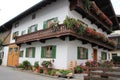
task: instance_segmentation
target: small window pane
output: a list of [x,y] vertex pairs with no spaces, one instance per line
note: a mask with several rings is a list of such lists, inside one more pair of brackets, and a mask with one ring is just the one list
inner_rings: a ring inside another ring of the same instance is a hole
[[105,52],[101,52],[101,60],[107,60],[107,53]]
[[12,51],[12,48],[9,48],[9,53],[13,52]]
[[13,33],[13,37],[12,38],[14,39],[18,36],[19,32],[17,31]]
[[19,57],[23,57],[23,52],[25,51],[20,51]]
[[32,19],[35,19],[36,18],[36,14],[33,14],[32,17]]
[[84,59],[88,59],[88,49],[87,48],[79,47],[77,51],[79,51],[77,56],[80,56],[77,58]]
[[13,51],[18,52],[18,48],[17,47],[13,49],[15,50]]

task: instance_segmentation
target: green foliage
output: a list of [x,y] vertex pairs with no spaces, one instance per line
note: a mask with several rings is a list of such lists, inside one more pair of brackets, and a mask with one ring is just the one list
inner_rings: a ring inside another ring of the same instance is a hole
[[2,59],[0,59],[0,66],[2,63]]
[[32,67],[29,61],[25,60],[26,61],[23,61],[22,65],[23,63],[23,67],[25,70],[29,70],[33,68]]
[[40,69],[40,73],[43,73],[43,69]]
[[37,70],[39,68],[39,64],[37,60],[34,64],[34,66]]
[[83,68],[82,70],[81,66],[76,66],[75,68],[75,72],[78,73],[82,73],[83,72]]
[[18,68],[24,68],[23,64],[18,64],[20,65],[16,66]]
[[91,63],[90,65],[90,61],[86,61],[85,64],[85,66],[90,67]]
[[56,70],[52,69],[50,70],[49,70],[48,74],[52,76],[54,76],[56,74]]
[[41,65],[47,68],[48,68],[48,66],[52,63],[49,61],[43,61]]
[[72,73],[72,71],[70,70],[59,70],[59,71],[62,75],[63,77],[70,73]]
[[113,58],[113,62],[116,63],[120,63],[120,56],[114,56]]
[[65,26],[69,29],[73,29],[77,23],[77,20],[75,18],[71,18],[67,16],[65,20],[64,21]]
[[84,0],[85,7],[84,7],[87,12],[90,10],[91,6],[90,0]]

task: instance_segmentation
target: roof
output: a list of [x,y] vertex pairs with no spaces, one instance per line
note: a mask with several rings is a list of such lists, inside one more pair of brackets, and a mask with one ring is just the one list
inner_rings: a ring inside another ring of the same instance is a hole
[[[24,12],[15,17],[1,26],[0,27],[0,32],[2,32],[8,30],[12,28],[12,24],[18,20],[36,11],[39,9],[41,9],[41,8],[46,6],[46,5],[50,4],[55,1],[57,0],[42,0],[42,1],[30,8]],[[113,7],[110,0],[92,0],[90,1],[95,1],[96,3],[103,12],[112,20],[113,24],[113,30],[115,30],[120,29],[117,18],[114,11]]]
[[108,17],[113,23],[113,30],[117,30],[120,29],[120,28],[117,17],[116,16],[116,15],[111,2],[110,0],[92,0],[90,1],[95,1],[97,5]]

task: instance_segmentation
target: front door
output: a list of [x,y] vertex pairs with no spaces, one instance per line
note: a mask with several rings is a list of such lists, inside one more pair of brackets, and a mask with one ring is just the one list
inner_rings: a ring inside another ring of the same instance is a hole
[[8,56],[7,65],[10,66],[17,66],[18,65],[19,55],[19,45],[18,47],[15,43],[14,45],[10,45],[9,47]]
[[97,49],[93,49],[93,60],[96,61],[97,61]]

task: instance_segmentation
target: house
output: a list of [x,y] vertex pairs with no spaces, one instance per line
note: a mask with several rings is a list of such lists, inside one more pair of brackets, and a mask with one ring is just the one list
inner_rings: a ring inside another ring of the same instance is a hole
[[88,60],[93,60],[97,61],[102,60],[109,60],[108,51],[114,49],[114,43],[113,41],[108,39],[107,35],[113,31],[111,30],[115,30],[119,28],[117,19],[115,14],[111,3],[110,0],[93,0],[95,1],[83,0],[42,0],[42,1],[32,7],[14,18],[6,23],[4,24],[8,24],[12,25],[10,42],[9,47],[8,53],[7,52],[4,54],[8,54],[7,62],[8,67],[9,66],[15,66],[21,63],[25,60],[28,60],[33,65],[35,61],[39,61],[40,65],[44,60],[48,60],[53,62],[53,67],[59,69],[66,69],[70,67],[70,63],[72,63],[72,65],[85,63]]
[[[11,30],[12,25],[9,25],[7,22],[6,24],[1,26],[0,29],[0,59],[3,59],[2,65],[7,65],[7,61],[8,53],[7,55],[8,51],[10,42]],[[5,28],[5,26],[6,26],[6,27]]]
[[[113,33],[110,35],[109,34],[109,38],[115,41],[117,45],[116,47],[117,48],[111,51],[110,52],[110,59],[111,59],[115,56],[120,56],[120,32],[119,34],[120,31],[118,29],[117,31]],[[119,15],[117,16],[119,23],[120,26],[120,16]]]

